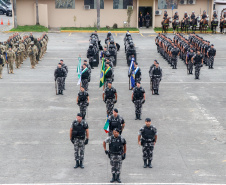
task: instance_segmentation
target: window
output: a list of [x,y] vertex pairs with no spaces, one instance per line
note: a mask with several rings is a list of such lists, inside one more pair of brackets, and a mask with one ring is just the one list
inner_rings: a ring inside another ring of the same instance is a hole
[[158,9],[172,9],[173,6],[173,9],[177,9],[178,7],[178,0],[158,0]]
[[[96,9],[96,0],[84,0],[84,5],[90,5],[90,9]],[[100,0],[100,9],[104,9],[104,0]]]
[[55,8],[60,9],[75,9],[75,0],[55,0]]
[[132,6],[133,4],[133,0],[113,0],[113,9],[127,9],[127,6]]

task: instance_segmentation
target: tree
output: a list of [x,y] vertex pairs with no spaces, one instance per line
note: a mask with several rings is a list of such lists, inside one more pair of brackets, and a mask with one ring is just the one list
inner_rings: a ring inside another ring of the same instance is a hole
[[14,28],[17,28],[18,24],[17,26],[17,20],[16,7],[16,0],[13,0],[13,5],[14,19]]
[[97,28],[99,31],[100,27],[100,0],[96,0],[97,14]]
[[38,6],[38,0],[36,0],[36,25],[41,25],[39,23],[39,19]]

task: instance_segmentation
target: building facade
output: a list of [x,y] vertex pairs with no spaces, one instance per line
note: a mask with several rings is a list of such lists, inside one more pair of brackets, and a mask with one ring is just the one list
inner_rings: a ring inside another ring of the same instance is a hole
[[[190,15],[193,10],[197,16],[198,15],[202,14],[203,10],[206,10],[208,15],[212,17],[214,0],[100,0],[100,26],[103,27],[109,26],[111,27],[116,23],[120,27],[124,27],[128,21],[127,8],[133,9],[130,23],[130,27],[138,27],[138,17],[141,12],[144,16],[148,11],[151,16],[151,20],[150,25],[153,27],[160,27],[164,11],[167,10],[169,16],[172,16],[177,10],[181,20],[186,10]],[[97,21],[96,0],[39,0],[39,18],[40,24],[49,27],[96,27]],[[17,19],[18,25],[35,25],[36,15],[35,0],[17,0]]]

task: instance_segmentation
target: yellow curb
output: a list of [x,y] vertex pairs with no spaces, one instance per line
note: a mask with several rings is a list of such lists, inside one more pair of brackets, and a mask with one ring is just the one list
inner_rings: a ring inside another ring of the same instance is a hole
[[[84,33],[90,33],[96,31],[94,30],[61,30],[60,32],[67,33],[71,32],[70,33],[74,32],[77,33],[79,32]],[[111,33],[126,33],[127,31],[111,31]],[[98,33],[107,33],[111,30],[107,31],[99,31],[97,30]],[[131,33],[139,33],[139,31],[129,31]]]

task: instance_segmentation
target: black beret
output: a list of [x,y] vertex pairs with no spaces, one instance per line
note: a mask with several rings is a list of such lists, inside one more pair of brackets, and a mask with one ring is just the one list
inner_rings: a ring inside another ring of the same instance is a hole
[[118,128],[114,128],[114,131],[117,131],[119,134],[120,130]]
[[82,117],[82,114],[80,113],[78,113],[77,116]]
[[145,121],[147,122],[151,122],[151,119],[150,118],[146,118]]
[[117,110],[115,107],[114,112],[118,113],[118,108]]

